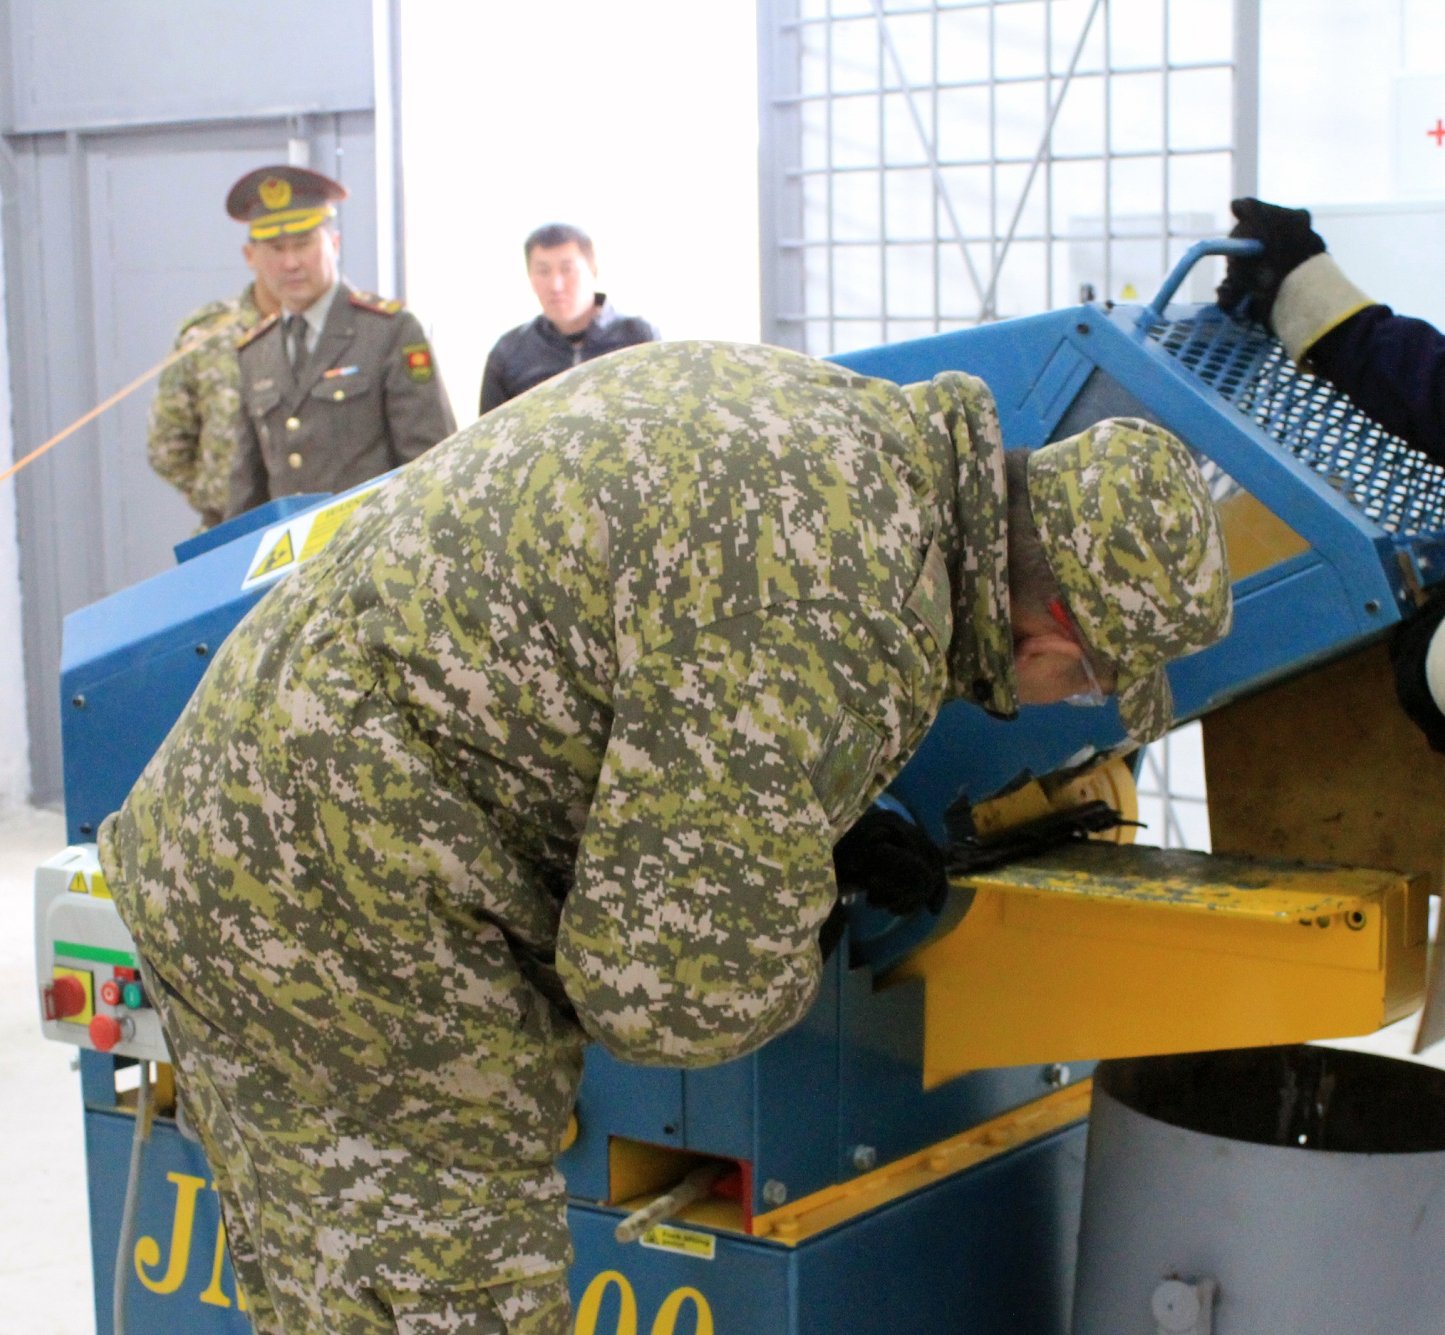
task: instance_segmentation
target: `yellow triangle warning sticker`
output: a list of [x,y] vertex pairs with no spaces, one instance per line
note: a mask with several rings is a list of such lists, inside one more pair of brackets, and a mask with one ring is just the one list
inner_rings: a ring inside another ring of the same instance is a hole
[[271,550],[251,572],[250,578],[262,577],[293,563],[295,559],[293,543],[288,529]]
[[372,489],[349,497],[316,512],[301,553],[301,560],[307,560],[324,548],[334,535],[342,521],[352,513]]
[[89,894],[89,888],[84,873],[77,871],[72,876],[68,884],[68,892],[78,894]]

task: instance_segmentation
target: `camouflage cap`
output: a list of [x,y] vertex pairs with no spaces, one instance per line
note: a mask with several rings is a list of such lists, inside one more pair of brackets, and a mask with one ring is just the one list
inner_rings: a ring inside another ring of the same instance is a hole
[[1228,632],[1232,618],[1231,588],[1220,522],[1205,481],[1187,447],[1162,428],[1140,419],[1106,419],[1074,436],[1038,449],[1028,459],[1029,502],[1048,560],[1065,600],[1090,645],[1116,669],[1119,712],[1128,732],[1140,743],[1163,735],[1172,722],[1172,696],[1164,668],[1168,662],[1211,645]]

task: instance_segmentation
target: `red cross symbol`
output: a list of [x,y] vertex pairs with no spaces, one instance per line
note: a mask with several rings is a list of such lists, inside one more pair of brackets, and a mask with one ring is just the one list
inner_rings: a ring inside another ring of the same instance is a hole
[[1436,126],[1431,129],[1426,131],[1427,137],[1434,137],[1437,147],[1442,147],[1442,141],[1445,141],[1445,125],[1440,118],[1437,118]]

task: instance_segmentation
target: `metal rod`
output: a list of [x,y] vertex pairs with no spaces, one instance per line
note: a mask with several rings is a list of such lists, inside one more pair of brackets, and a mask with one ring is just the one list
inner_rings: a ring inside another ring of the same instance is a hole
[[1263,250],[1262,243],[1252,240],[1222,238],[1199,241],[1187,251],[1167,277],[1151,303],[1142,310],[1137,322],[1138,328],[1148,328],[1163,321],[1163,312],[1192,267],[1201,259],[1211,255],[1244,257],[1259,255]]
[[1089,13],[1085,19],[1058,97],[1054,101],[1036,152],[994,265],[988,289],[984,295],[979,320],[990,318],[994,312],[998,284],[1003,265],[1040,165],[1049,148],[1053,128],[1071,83],[1087,37],[1102,0],[1093,0]]
[[1160,160],[1161,219],[1160,228],[1160,272],[1168,272],[1171,234],[1171,139],[1172,129],[1170,115],[1171,75],[1168,64],[1171,36],[1170,18],[1171,10],[1169,0],[1165,0],[1162,13],[1163,67],[1160,80],[1161,98],[1160,112],[1162,125]]
[[690,1205],[708,1195],[729,1168],[728,1163],[706,1163],[690,1171],[676,1186],[660,1195],[647,1205],[628,1215],[614,1229],[614,1238],[619,1243],[628,1243],[641,1237],[651,1227],[663,1219],[674,1216]]
[[[827,352],[836,350],[834,239],[835,240],[835,203],[833,157],[834,119],[833,74],[833,44],[834,26],[830,22],[825,29],[824,74],[826,100],[825,105],[825,162],[827,167],[825,221],[827,248],[825,254],[826,280]],[[819,351],[807,346],[807,329],[805,325],[805,351],[813,352]],[[804,286],[805,295],[808,287],[805,275]]]
[[907,77],[886,22],[881,0],[872,0],[872,6],[884,45],[903,93],[913,123],[923,148],[934,184],[936,196],[943,206],[976,295],[982,299],[983,290],[981,280],[970,253],[939,166],[936,148],[936,124],[934,137],[930,137],[924,125],[914,99],[914,91]]
[[[1167,751],[1168,741],[1167,737],[1160,742],[1146,748],[1144,758],[1155,779],[1165,819],[1163,847],[1184,847],[1186,843],[1181,825],[1174,808],[1173,797],[1170,791],[1167,769]],[[1165,765],[1161,766],[1156,754],[1162,749],[1165,756]],[[1171,845],[1171,829],[1176,841]]]
[[1235,0],[1233,43],[1234,86],[1232,103],[1233,155],[1231,187],[1234,197],[1253,196],[1258,190],[1258,149],[1260,25],[1259,0]]

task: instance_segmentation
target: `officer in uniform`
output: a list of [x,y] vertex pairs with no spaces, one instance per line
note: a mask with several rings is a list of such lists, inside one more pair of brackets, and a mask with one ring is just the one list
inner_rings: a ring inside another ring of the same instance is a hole
[[1148,422],[1114,420],[1006,463],[992,398],[983,382],[954,371],[906,389],[778,348],[651,342],[588,363],[500,407],[368,495],[321,553],[271,591],[233,633],[120,811],[99,832],[100,857],[162,1022],[225,1206],[227,1234],[255,1329],[265,1335],[568,1335],[566,1195],[554,1163],[576,1095],[585,1039],[635,1063],[699,1067],[741,1056],[797,1022],[818,995],[821,930],[837,899],[832,848],[917,747],[944,700],[961,696],[1000,716],[1095,689],[1115,692],[1125,724],[1143,741],[1170,725],[1166,662],[1218,640],[1232,608],[1220,528],[1204,481],[1182,443]]
[[233,186],[227,198],[227,213],[248,225],[247,257],[280,300],[280,313],[256,326],[239,344],[243,413],[226,514],[228,518],[281,495],[345,490],[412,459],[455,431],[455,421],[422,326],[399,302],[354,290],[339,279],[335,202],[347,197],[342,185],[317,172],[280,164],[251,171]]

